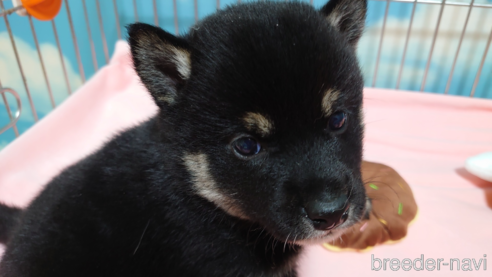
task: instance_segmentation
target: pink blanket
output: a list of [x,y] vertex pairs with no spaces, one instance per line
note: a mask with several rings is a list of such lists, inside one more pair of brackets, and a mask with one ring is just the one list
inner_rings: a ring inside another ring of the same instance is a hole
[[[407,275],[472,276],[490,276],[491,269],[484,270],[485,263],[492,253],[492,184],[474,177],[464,170],[464,162],[467,157],[492,150],[492,101],[486,100],[366,88],[364,104],[366,127],[364,159],[387,164],[395,168],[408,182],[412,188],[419,206],[419,216],[416,222],[411,226],[407,237],[399,243],[378,246],[367,252],[331,252],[320,246],[310,246],[301,260],[299,270],[302,277],[331,276],[393,276],[394,272],[387,261],[384,268],[377,259],[397,259],[401,262],[406,258],[416,261]],[[0,152],[0,201],[25,207],[47,182],[64,168],[97,149],[114,134],[151,116],[157,109],[136,76],[132,68],[127,43],[119,42],[114,56],[109,65],[103,68],[75,94],[23,135]],[[449,263],[452,258],[459,259],[460,267],[454,260],[452,271]],[[420,261],[424,254],[424,268],[419,272]],[[434,270],[430,271],[434,265],[429,259],[435,259]],[[405,272],[401,266],[397,271]]]

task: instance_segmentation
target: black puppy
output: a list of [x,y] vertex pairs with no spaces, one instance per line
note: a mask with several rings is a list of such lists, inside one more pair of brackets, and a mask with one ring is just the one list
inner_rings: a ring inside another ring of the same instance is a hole
[[338,238],[344,230],[360,220],[366,211],[366,197],[360,174],[363,131],[361,109],[363,82],[354,49],[363,30],[367,0],[332,0],[319,11],[304,3],[255,3],[233,6],[217,12],[193,27],[187,35],[176,37],[158,28],[143,24],[134,24],[129,27],[129,38],[135,69],[160,109],[158,115],[146,122],[117,136],[100,150],[67,169],[49,183],[41,194],[22,212],[14,208],[0,207],[1,238],[7,242],[7,249],[0,266],[0,277],[87,276],[295,276],[295,264],[303,245],[324,242]]

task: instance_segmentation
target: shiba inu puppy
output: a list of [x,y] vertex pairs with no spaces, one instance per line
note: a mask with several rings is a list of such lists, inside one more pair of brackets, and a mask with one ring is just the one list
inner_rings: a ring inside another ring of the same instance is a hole
[[369,208],[360,173],[363,130],[361,115],[363,81],[355,53],[355,48],[363,30],[367,4],[365,0],[332,0],[319,10],[305,3],[293,2],[282,3],[260,2],[231,6],[204,19],[183,36],[177,37],[159,28],[140,23],[129,25],[129,41],[136,71],[160,110],[157,116],[117,136],[96,152],[67,169],[51,181],[25,211],[5,206],[0,207],[0,239],[8,245],[0,267],[1,277],[87,276],[296,276],[296,261],[304,245],[320,243],[338,238],[346,229],[361,220]]

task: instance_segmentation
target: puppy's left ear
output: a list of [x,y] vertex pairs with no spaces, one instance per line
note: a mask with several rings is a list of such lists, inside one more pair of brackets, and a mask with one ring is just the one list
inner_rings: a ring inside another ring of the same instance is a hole
[[191,48],[186,40],[175,36],[157,27],[142,23],[131,24],[128,28],[129,40],[135,69],[141,80],[148,90],[154,99],[157,105],[161,108],[174,103],[181,89],[186,83],[190,76],[191,72]]
[[363,32],[366,17],[367,7],[367,0],[330,0],[320,11],[332,25],[340,31],[344,35],[345,35],[351,45],[355,48]]

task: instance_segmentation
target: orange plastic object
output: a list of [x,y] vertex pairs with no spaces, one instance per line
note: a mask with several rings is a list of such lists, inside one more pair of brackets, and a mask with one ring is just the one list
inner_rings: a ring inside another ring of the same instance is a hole
[[43,20],[45,21],[53,19],[58,13],[60,9],[62,4],[62,0],[21,0],[23,6],[27,11],[30,15],[39,20]]

